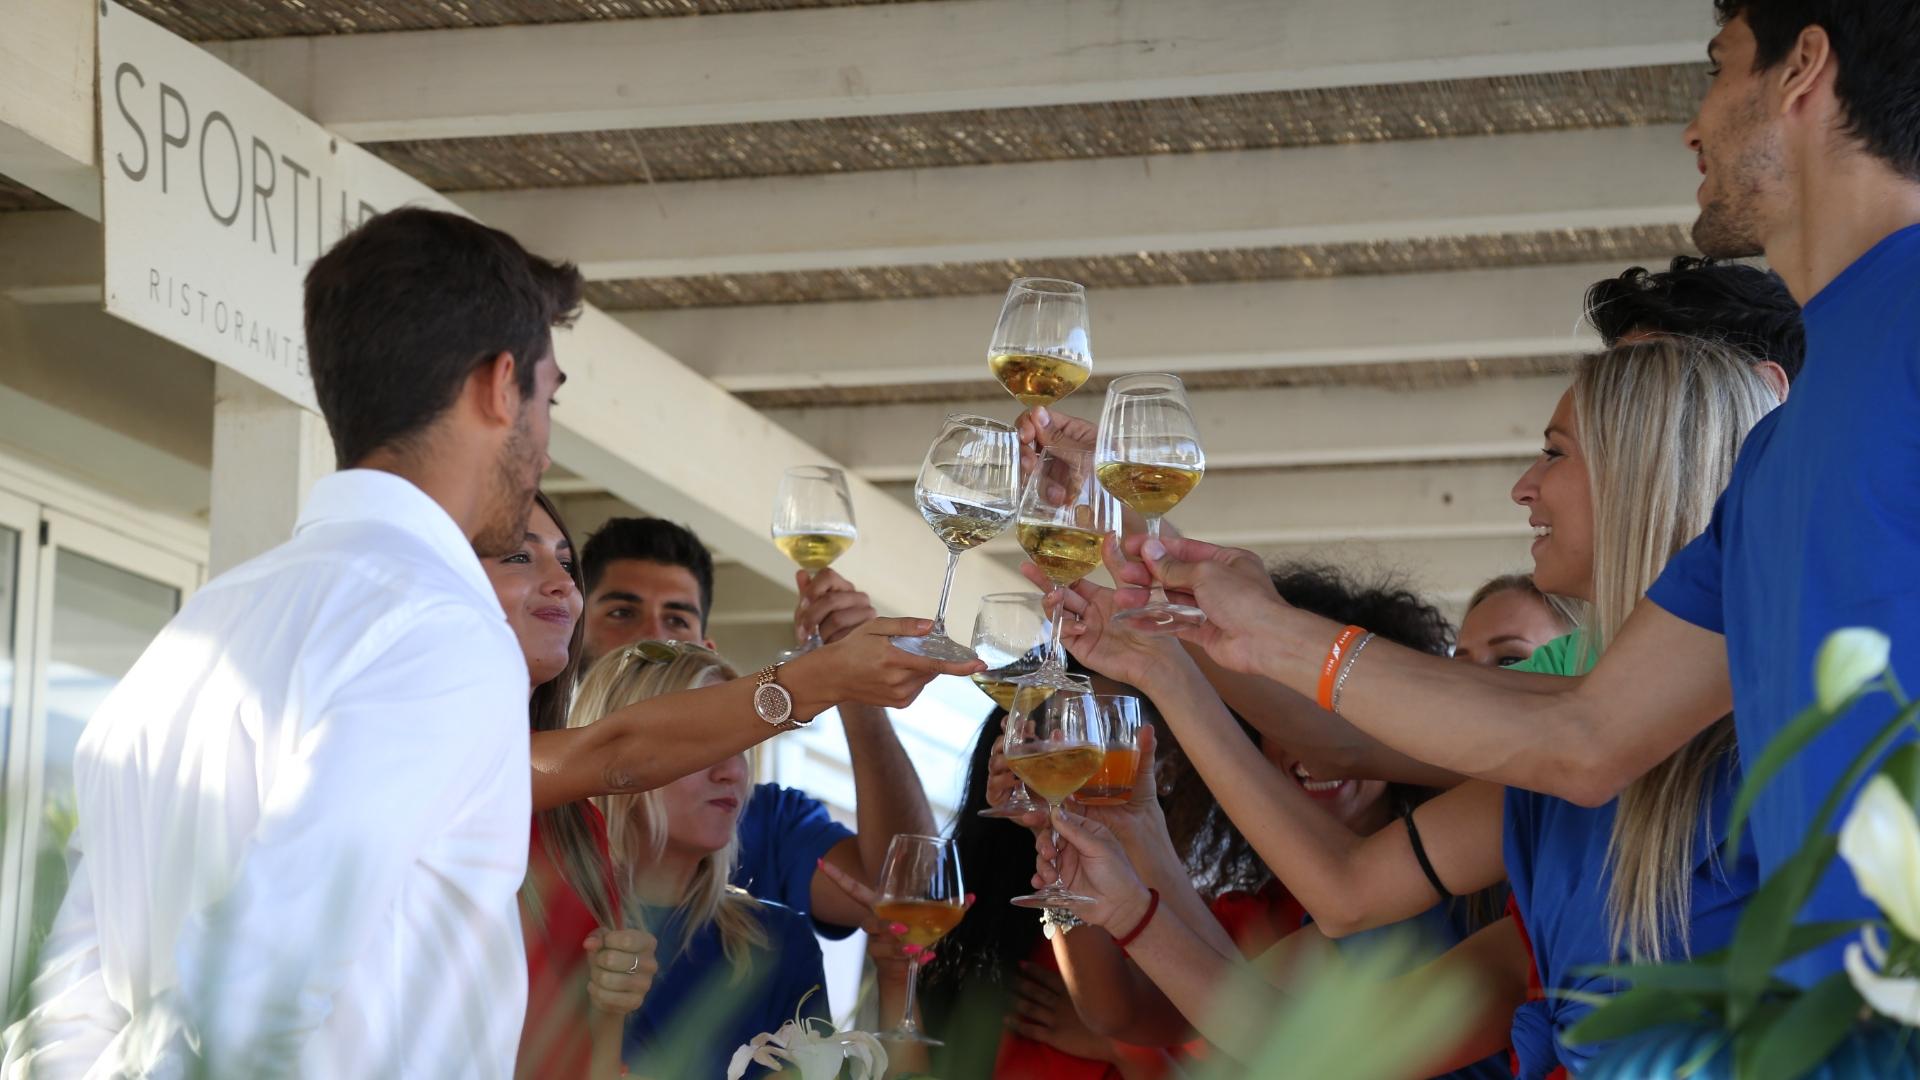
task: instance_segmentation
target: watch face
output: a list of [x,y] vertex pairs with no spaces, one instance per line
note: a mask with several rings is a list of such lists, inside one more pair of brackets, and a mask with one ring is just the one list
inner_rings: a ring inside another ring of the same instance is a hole
[[791,717],[792,709],[792,701],[788,692],[777,684],[769,683],[757,687],[754,696],[754,706],[757,713],[764,719],[772,723],[783,723]]

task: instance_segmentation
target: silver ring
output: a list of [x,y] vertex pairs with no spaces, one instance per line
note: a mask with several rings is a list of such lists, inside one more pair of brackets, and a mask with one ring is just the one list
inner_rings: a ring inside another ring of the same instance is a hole
[[635,954],[632,965],[626,970],[626,974],[636,974],[641,960],[641,955]]

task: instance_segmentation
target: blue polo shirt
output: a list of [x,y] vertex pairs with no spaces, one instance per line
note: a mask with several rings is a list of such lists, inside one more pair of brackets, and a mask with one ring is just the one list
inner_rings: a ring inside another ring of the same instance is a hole
[[[1750,434],[1708,530],[1674,558],[1648,596],[1669,613],[1726,637],[1741,754],[1752,761],[1793,717],[1815,700],[1812,675],[1816,650],[1833,630],[1854,626],[1875,627],[1892,637],[1892,665],[1911,683],[1920,680],[1920,225],[1883,239],[1804,306],[1808,358],[1786,404],[1761,421]],[[1892,704],[1882,695],[1864,702],[1808,747],[1760,796],[1751,821],[1762,872],[1770,874],[1800,848],[1818,807],[1856,756],[1892,717]],[[1843,861],[1837,859],[1801,915],[1807,922],[1873,915]],[[1791,965],[1785,974],[1805,984],[1840,968],[1842,941]]]
[[827,806],[802,791],[771,783],[756,785],[740,818],[738,858],[731,882],[759,899],[776,902],[812,919],[815,931],[830,939],[844,939],[857,928],[839,926],[811,917],[811,886],[820,859],[838,843],[857,834],[832,818]]

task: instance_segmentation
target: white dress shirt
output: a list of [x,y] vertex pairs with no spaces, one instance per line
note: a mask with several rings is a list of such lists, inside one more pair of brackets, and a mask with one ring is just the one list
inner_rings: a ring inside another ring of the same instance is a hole
[[170,622],[88,723],[75,755],[78,825],[69,857],[74,875],[35,979],[32,1012],[10,1032],[5,1077],[210,1075],[216,1077],[510,1077],[523,1016],[526,970],[515,894],[524,877],[531,806],[526,665],[469,541],[441,506],[401,477],[356,469],[319,480],[289,542],[207,584]]

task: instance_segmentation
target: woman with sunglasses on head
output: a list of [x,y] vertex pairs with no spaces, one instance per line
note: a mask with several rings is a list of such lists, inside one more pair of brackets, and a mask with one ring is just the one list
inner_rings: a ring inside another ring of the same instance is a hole
[[[1590,969],[1630,958],[1653,961],[1723,947],[1758,875],[1749,844],[1740,863],[1722,864],[1712,823],[1724,821],[1738,780],[1729,717],[1695,738],[1613,802],[1593,808],[1475,780],[1459,785],[1403,818],[1403,826],[1360,841],[1320,827],[1291,786],[1263,781],[1249,765],[1246,744],[1204,676],[1177,644],[1111,628],[1105,613],[1130,598],[1082,583],[1067,602],[1086,617],[1067,631],[1068,644],[1095,667],[1144,679],[1196,763],[1266,860],[1322,927],[1337,936],[1398,920],[1448,896],[1506,878],[1513,888],[1513,917],[1490,926],[1436,962],[1478,979],[1492,1002],[1475,1022],[1473,1053],[1511,1036],[1524,1077],[1582,1065],[1592,1050],[1566,1047],[1558,1037],[1590,1008],[1560,992],[1611,993],[1615,985]],[[1583,601],[1587,610],[1578,633],[1552,641],[1516,669],[1573,676],[1590,666],[1670,555],[1703,528],[1747,432],[1776,402],[1768,387],[1739,356],[1708,343],[1661,339],[1588,357],[1548,425],[1546,450],[1513,490],[1541,534],[1534,546],[1536,584],[1546,592]],[[1109,832],[1068,814],[1061,827],[1083,872],[1082,891],[1099,890],[1107,902],[1093,918],[1127,933],[1146,922],[1135,956],[1175,1000],[1202,1011],[1225,959],[1203,964],[1207,943],[1173,921],[1144,920],[1146,895]],[[1335,674],[1331,705],[1337,708],[1341,674],[1364,679],[1368,656],[1356,638]],[[1244,587],[1266,587],[1252,556],[1244,556]],[[1115,563],[1116,578],[1138,586],[1143,568]],[[1529,1001],[1530,982],[1550,996]]]

